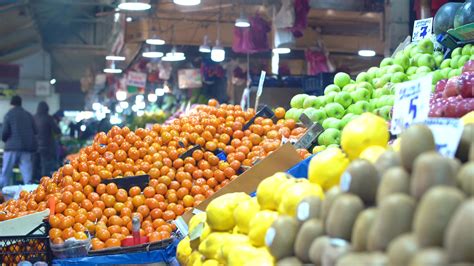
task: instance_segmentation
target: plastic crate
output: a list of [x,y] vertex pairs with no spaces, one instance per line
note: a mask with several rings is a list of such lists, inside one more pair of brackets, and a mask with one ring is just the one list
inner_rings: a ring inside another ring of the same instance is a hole
[[28,261],[32,263],[42,261],[49,264],[51,261],[51,253],[48,234],[49,230],[49,223],[43,222],[27,234],[26,235],[8,236],[0,236],[0,261],[7,265],[15,265],[22,261]]
[[305,93],[318,96],[324,94],[324,88],[328,85],[333,83],[334,75],[336,74],[332,73],[322,73],[312,76],[306,76],[302,78],[302,88]]

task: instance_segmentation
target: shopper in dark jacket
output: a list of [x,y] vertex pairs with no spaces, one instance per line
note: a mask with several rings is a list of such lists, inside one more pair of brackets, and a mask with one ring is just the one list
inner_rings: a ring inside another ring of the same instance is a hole
[[50,176],[52,171],[54,171],[56,159],[56,151],[55,136],[60,134],[60,130],[55,120],[52,116],[48,114],[49,110],[49,107],[46,102],[43,101],[38,104],[36,116],[35,114],[34,118],[35,124],[37,128],[38,132],[37,137],[38,148],[37,157],[37,165],[36,169],[39,170],[39,176],[35,177]]
[[11,182],[14,166],[19,162],[20,171],[22,175],[24,184],[29,183],[32,179],[32,156],[37,148],[36,138],[37,130],[34,121],[33,116],[21,107],[22,103],[22,99],[18,96],[14,96],[11,100],[12,109],[5,115],[3,126],[2,141],[5,142],[5,150],[3,158],[2,172],[0,178],[0,188]]

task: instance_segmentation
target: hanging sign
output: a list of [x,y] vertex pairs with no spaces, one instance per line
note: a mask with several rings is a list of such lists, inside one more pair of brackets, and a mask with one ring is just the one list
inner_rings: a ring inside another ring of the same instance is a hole
[[418,20],[417,19],[414,23],[412,38],[413,43],[414,42],[419,41],[423,39],[428,38],[432,35],[432,29],[433,19],[432,17],[424,19]]
[[443,155],[449,157],[454,158],[456,152],[463,132],[463,124],[460,119],[448,118],[429,118],[424,122],[431,130],[433,134],[436,145],[437,151]]

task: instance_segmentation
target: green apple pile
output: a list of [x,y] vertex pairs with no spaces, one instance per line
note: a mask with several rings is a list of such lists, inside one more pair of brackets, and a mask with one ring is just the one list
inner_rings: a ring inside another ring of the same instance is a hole
[[348,122],[365,112],[371,112],[389,121],[393,105],[395,88],[394,84],[417,79],[429,74],[433,74],[433,91],[437,81],[461,74],[461,70],[465,63],[474,57],[474,47],[470,44],[454,49],[450,58],[445,59],[442,52],[434,50],[434,43],[429,39],[424,39],[419,42],[410,44],[404,49],[391,57],[383,59],[378,67],[372,67],[365,72],[359,73],[353,81],[348,73],[339,72],[334,76],[334,84],[328,85],[324,90],[324,96],[314,96],[303,94],[295,95],[290,101],[291,108],[287,112],[285,118],[299,121],[299,117],[304,113],[314,122],[321,124],[325,130],[318,138],[318,143],[323,146],[336,145],[340,143],[341,131]]

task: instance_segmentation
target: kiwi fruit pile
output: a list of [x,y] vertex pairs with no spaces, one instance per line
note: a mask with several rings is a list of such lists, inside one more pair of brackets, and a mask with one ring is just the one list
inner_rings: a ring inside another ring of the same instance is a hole
[[278,265],[321,265],[325,266],[382,265],[397,266],[474,265],[474,123],[465,126],[455,158],[444,157],[437,152],[433,135],[430,129],[424,125],[414,125],[401,134],[400,151],[387,150],[374,164],[362,159],[353,160],[341,178],[341,185],[328,190],[324,200],[314,197],[308,197],[299,203],[296,217],[280,216],[273,224],[270,231],[277,236],[266,242]]

